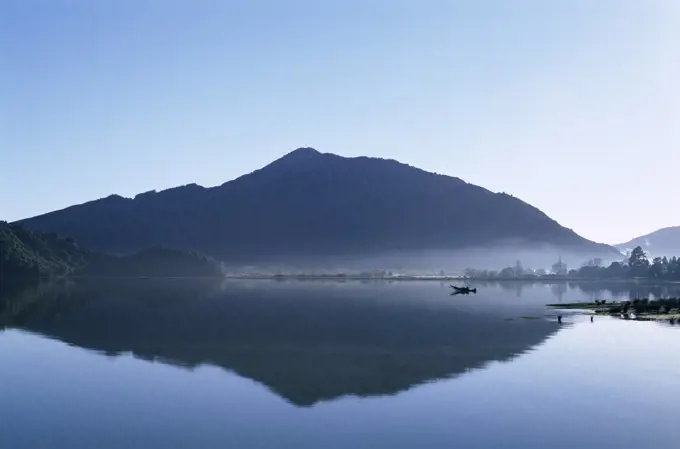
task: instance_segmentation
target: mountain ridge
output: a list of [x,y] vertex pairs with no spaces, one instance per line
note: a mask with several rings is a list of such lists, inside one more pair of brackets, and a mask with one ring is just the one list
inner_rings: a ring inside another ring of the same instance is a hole
[[546,244],[600,254],[619,254],[614,248],[585,239],[557,222],[535,207],[511,195],[493,192],[455,177],[433,173],[390,159],[359,157],[348,158],[306,147],[297,149],[256,170],[214,187],[204,187],[194,183],[163,190],[143,192],[131,198],[114,195],[22,220],[17,222],[32,229],[72,236],[89,249],[114,253],[127,253],[151,246],[168,246],[199,251],[225,260],[263,259],[272,256],[297,255],[315,257],[337,254],[377,254],[392,251],[416,251],[470,247],[517,240],[530,244]]
[[614,245],[614,247],[623,252],[629,251],[638,246],[642,247],[646,251],[653,255],[670,256],[680,253],[680,226],[668,226],[634,238],[627,242]]

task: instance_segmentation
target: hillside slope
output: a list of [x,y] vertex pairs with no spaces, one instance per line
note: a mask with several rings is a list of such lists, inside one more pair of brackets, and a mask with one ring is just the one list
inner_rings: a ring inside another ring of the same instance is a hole
[[72,238],[62,238],[53,233],[48,234],[26,230],[22,226],[0,222],[0,282],[27,279],[31,280],[69,275],[83,277],[222,277],[220,262],[199,253],[168,248],[157,247],[145,249],[130,255],[119,257],[80,249]]
[[674,256],[680,254],[680,226],[674,226],[660,229],[651,233],[635,238],[625,243],[615,245],[616,248],[624,252],[630,251],[637,246],[641,247],[652,256]]
[[89,254],[76,246],[73,240],[61,238],[54,233],[47,234],[32,232],[15,225],[11,225],[5,222],[0,222],[0,282],[4,279],[36,278],[54,275],[65,275],[84,266],[87,262]]
[[21,221],[27,228],[74,236],[84,247],[114,253],[129,253],[146,247],[163,245],[200,251],[228,261],[261,260],[278,256],[374,255],[389,252],[402,252],[487,246],[509,241],[525,245],[545,244],[591,254],[611,255],[618,252],[611,247],[594,243],[561,226],[537,209],[509,195],[494,193],[456,178],[430,173],[395,161],[362,157],[346,158],[331,154],[323,154],[309,148],[300,148],[259,170],[213,188],[206,188],[193,184],[158,192],[148,192],[131,199],[115,195]]

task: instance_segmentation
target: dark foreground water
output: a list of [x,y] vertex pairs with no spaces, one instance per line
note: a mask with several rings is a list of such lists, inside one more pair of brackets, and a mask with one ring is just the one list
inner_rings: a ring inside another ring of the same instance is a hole
[[447,285],[436,282],[379,283],[255,282],[140,281],[95,283],[3,289],[0,307],[0,397],[0,447],[4,449],[35,448],[141,448],[505,448],[680,448],[680,326],[658,323],[565,316],[561,326],[545,303],[643,294],[672,295],[662,287],[581,285],[478,285],[478,296],[449,296]]

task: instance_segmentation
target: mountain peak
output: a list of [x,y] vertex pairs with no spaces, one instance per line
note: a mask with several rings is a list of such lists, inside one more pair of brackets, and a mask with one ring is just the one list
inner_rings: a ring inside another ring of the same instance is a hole
[[313,166],[320,157],[324,156],[324,154],[311,147],[300,147],[288,153],[259,170],[258,169],[255,173],[274,168],[278,170],[297,170],[303,167],[308,167],[311,162]]
[[309,147],[301,147],[292,151],[285,155],[282,159],[306,159],[317,156],[323,154],[313,148]]

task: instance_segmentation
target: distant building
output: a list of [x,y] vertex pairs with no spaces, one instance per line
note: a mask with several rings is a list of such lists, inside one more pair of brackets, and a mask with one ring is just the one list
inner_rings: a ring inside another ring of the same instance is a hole
[[568,273],[568,268],[566,264],[562,261],[561,256],[560,256],[558,260],[555,264],[552,265],[552,272],[557,275],[567,275]]

